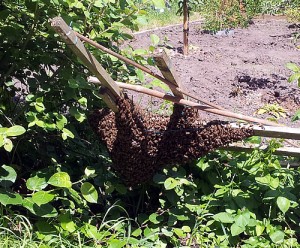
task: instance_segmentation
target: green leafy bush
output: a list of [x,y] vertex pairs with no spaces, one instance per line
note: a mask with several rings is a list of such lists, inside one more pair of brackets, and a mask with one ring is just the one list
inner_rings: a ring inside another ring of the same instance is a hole
[[[127,188],[110,168],[111,162],[106,152],[86,123],[86,117],[92,109],[104,107],[96,87],[87,84],[86,79],[89,73],[48,25],[48,19],[60,15],[77,31],[117,51],[117,44],[132,37],[124,31],[129,28],[135,30],[141,18],[136,15],[141,11],[133,2],[124,0],[109,1],[103,0],[86,1],[70,0],[5,0],[0,3],[0,165],[0,243],[3,247],[14,244],[19,247],[29,245],[36,247],[159,247],[187,245],[218,246],[294,246],[297,242],[295,233],[299,233],[299,169],[284,169],[271,151],[264,153],[257,151],[251,154],[219,152],[200,159],[192,165],[178,166],[167,168],[156,174],[153,181],[135,188]],[[143,80],[140,72],[99,51],[91,49],[114,79],[125,81]],[[142,57],[145,51],[128,49],[127,55],[136,60],[145,62]],[[158,42],[157,37],[152,36],[153,48]]]

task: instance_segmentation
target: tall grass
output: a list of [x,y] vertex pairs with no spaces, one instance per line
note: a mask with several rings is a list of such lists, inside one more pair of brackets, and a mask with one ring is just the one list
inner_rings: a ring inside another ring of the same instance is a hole
[[[157,10],[153,10],[151,9],[147,10],[147,14],[145,16],[146,21],[140,24],[139,28],[142,30],[152,29],[153,28],[166,26],[172,24],[178,24],[183,23],[183,17],[177,14],[176,13],[178,8],[176,5],[172,5],[170,9],[164,9],[164,12],[160,12]],[[190,21],[201,19],[200,13],[196,12],[192,12],[190,16]]]

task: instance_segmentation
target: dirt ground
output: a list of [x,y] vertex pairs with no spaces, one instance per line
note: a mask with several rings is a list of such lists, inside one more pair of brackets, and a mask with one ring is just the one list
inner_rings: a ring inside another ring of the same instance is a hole
[[[289,126],[300,127],[300,120],[291,124],[290,120],[296,110],[300,108],[300,90],[295,83],[291,84],[286,81],[292,72],[284,66],[290,61],[300,65],[300,50],[296,48],[294,34],[300,31],[300,26],[289,24],[284,18],[266,17],[253,20],[253,24],[244,29],[236,28],[228,34],[221,33],[216,35],[203,31],[201,23],[191,23],[189,37],[190,45],[190,53],[187,57],[182,55],[182,25],[135,34],[135,39],[129,43],[135,48],[147,48],[150,44],[150,34],[154,33],[159,36],[162,42],[167,36],[167,43],[172,46],[167,51],[171,58],[172,62],[185,89],[197,96],[217,104],[231,111],[253,116],[258,109],[268,103],[278,103],[287,110],[287,118],[281,118],[279,122],[288,124]],[[227,118],[214,115],[203,114],[204,119],[219,119],[223,120]],[[256,117],[266,118],[271,115],[260,116]]]

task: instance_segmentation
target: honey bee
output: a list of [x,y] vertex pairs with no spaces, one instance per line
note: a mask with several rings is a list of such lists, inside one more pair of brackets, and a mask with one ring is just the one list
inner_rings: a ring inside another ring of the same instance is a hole
[[242,87],[238,85],[236,86],[234,86],[230,93],[230,97],[231,96],[235,97],[242,94],[243,92]]

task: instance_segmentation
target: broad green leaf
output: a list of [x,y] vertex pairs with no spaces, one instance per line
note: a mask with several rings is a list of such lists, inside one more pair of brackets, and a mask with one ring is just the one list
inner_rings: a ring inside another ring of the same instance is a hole
[[98,193],[94,186],[91,183],[87,182],[86,182],[81,185],[81,192],[83,196],[88,202],[93,203],[97,203],[98,199]]
[[256,232],[256,235],[259,236],[262,234],[265,228],[265,226],[259,223],[260,224],[257,224],[255,228]]
[[2,165],[4,166],[0,167],[0,182],[1,186],[5,187],[5,188],[9,187],[16,181],[17,175],[16,171],[11,167],[6,165]]
[[69,213],[64,213],[59,215],[58,220],[60,221],[61,227],[65,230],[69,232],[74,232],[76,229],[76,225],[71,219],[71,217]]
[[32,199],[34,203],[35,203],[39,206],[41,206],[42,205],[50,202],[54,199],[55,195],[55,194],[47,192],[48,191],[39,191],[37,192],[32,195]]
[[270,233],[269,235],[271,240],[275,243],[279,243],[283,242],[284,238],[285,235],[283,231],[277,230],[275,231]]
[[26,208],[31,212],[36,215],[42,217],[56,217],[58,213],[57,214],[57,210],[50,204],[49,203],[38,206],[38,205],[34,203],[33,199],[29,197],[28,197],[23,200],[22,205]]
[[58,172],[53,175],[52,175],[48,181],[48,184],[50,184],[57,187],[71,188],[72,184],[70,180],[70,177],[68,173],[64,172]]
[[162,216],[157,215],[159,214],[153,213],[149,216],[149,220],[154,224],[156,224],[160,223],[161,219],[162,221]]
[[239,226],[242,227],[246,227],[248,224],[250,220],[250,215],[242,214],[238,215],[235,219],[235,223]]
[[0,136],[0,147],[2,147],[5,143],[5,139],[3,135],[1,133]]
[[137,237],[141,235],[142,234],[142,230],[139,228],[138,228],[134,230],[131,235],[135,237]]
[[140,82],[144,82],[145,79],[144,74],[140,69],[137,69],[136,71],[137,75],[137,79],[138,78]]
[[8,205],[22,205],[22,196],[19,194],[6,191],[0,191],[0,203],[5,206]]
[[[40,220],[36,222],[35,226],[36,226],[38,230],[38,234],[43,236],[41,237],[43,238],[48,235],[50,236],[51,234],[51,236],[55,235],[56,231],[56,227],[55,229],[54,225],[50,225],[47,221],[45,221],[42,219],[40,219]],[[44,247],[39,247],[42,248]],[[46,248],[45,246],[44,248]]]
[[0,133],[1,135],[5,135],[5,137],[8,129],[9,128],[4,127],[0,127]]
[[272,176],[270,182],[270,187],[274,189],[278,188],[280,182],[278,177],[274,178]]
[[182,230],[186,233],[190,233],[191,232],[191,228],[188,226],[182,226]]
[[83,97],[81,97],[78,101],[82,106],[86,108],[87,106],[87,98]]
[[170,177],[164,182],[164,186],[166,190],[170,190],[176,187],[177,185],[178,187],[179,182],[175,179]]
[[294,63],[288,63],[287,62],[286,67],[294,72],[300,72],[300,67],[298,66]]
[[56,119],[56,125],[59,130],[62,130],[67,123],[67,121],[66,117],[60,114],[59,113],[56,117],[57,121]]
[[173,230],[176,235],[180,238],[182,238],[186,237],[186,235],[182,229],[178,228],[174,228]]
[[234,219],[231,214],[230,214],[226,212],[222,212],[220,213],[219,213],[213,216],[213,218],[217,221],[221,222],[222,223],[233,223],[234,221]]
[[173,232],[165,228],[162,228],[161,231],[165,236],[170,237],[173,235]]
[[165,8],[165,1],[163,0],[152,0],[153,3],[156,8],[161,9]]
[[74,134],[69,130],[65,128],[64,129],[63,127],[62,132],[63,130],[62,137],[65,141],[66,140],[68,136],[69,137],[73,139],[74,138]]
[[41,174],[38,173],[38,174],[33,177],[29,178],[26,183],[27,188],[30,190],[34,191],[38,191],[43,189],[47,187],[48,184],[45,177]]
[[5,144],[4,142],[4,148],[7,152],[11,152],[13,147],[12,141],[10,139],[6,138],[4,140]]
[[95,174],[96,170],[94,168],[90,167],[86,167],[84,172],[87,178],[88,177],[94,177],[97,175]]
[[109,245],[108,248],[122,248],[126,245],[127,241],[126,241],[119,239],[109,239],[108,242]]
[[15,126],[13,126],[9,128],[8,129],[6,132],[6,134],[8,137],[13,136],[17,136],[21,135],[26,132],[26,129],[24,127],[17,125]]
[[233,225],[232,223],[230,230],[231,230],[231,234],[232,236],[236,236],[244,232],[245,230],[245,226],[241,226],[243,227],[237,225],[235,222]]
[[37,112],[42,113],[45,109],[45,107],[43,103],[41,102],[37,102],[35,103],[34,104],[35,108]]
[[285,214],[288,210],[290,206],[290,200],[284,197],[280,196],[279,196],[276,201],[278,208]]
[[158,44],[160,40],[160,38],[155,34],[151,34],[150,37],[152,45],[154,46],[158,45]]

